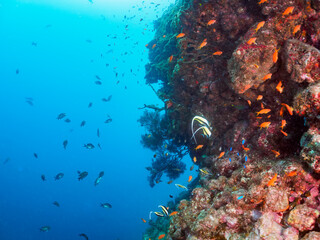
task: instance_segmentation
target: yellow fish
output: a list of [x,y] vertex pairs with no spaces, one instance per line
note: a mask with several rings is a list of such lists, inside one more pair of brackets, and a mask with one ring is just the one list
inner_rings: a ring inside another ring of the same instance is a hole
[[266,21],[263,21],[259,22],[255,30],[257,33],[258,30],[264,26],[265,22]]

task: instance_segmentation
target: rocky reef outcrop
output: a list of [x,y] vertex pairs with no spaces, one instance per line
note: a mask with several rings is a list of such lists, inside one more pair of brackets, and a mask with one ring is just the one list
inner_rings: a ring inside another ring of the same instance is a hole
[[[203,171],[199,171],[199,177],[192,184],[187,195],[181,196],[169,209],[178,213],[164,219],[160,217],[146,233],[145,239],[157,239],[160,232],[155,230],[158,223],[166,239],[251,239],[280,239],[284,240],[299,239],[320,239],[320,197],[319,193],[320,165],[320,0],[209,0],[205,1],[193,0],[177,0],[155,24],[156,31],[155,37],[148,45],[150,62],[146,67],[146,80],[149,84],[161,82],[162,86],[156,93],[164,103],[166,120],[171,123],[164,126],[169,129],[171,140],[178,141],[189,149],[190,157],[198,159],[195,163]],[[203,131],[194,132],[192,121],[196,115],[208,120],[210,127],[202,123]],[[165,228],[160,224],[166,222]]]

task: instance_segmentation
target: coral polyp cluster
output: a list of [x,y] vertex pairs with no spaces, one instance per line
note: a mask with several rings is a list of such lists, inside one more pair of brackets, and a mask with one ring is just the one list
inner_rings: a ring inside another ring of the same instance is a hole
[[[146,83],[162,82],[162,87],[156,92],[160,99],[166,102],[170,101],[170,108],[166,104],[165,111],[168,123],[165,127],[173,139],[178,139],[189,149],[191,158],[197,157],[196,163],[200,169],[198,178],[190,185],[188,194],[184,193],[170,209],[179,213],[165,219],[158,219],[148,231],[145,238],[157,239],[157,227],[167,234],[166,239],[281,239],[285,240],[304,239],[320,239],[320,198],[319,194],[320,162],[320,0],[251,0],[195,1],[179,0],[155,24],[156,32],[155,37],[148,46],[156,45],[149,53],[150,62],[147,67]],[[195,116],[205,116],[210,125],[210,136],[201,138],[197,142],[192,138],[194,131],[190,124]]]

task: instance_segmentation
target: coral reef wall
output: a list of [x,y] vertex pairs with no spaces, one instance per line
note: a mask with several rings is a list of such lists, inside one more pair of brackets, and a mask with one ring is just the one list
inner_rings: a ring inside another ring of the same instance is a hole
[[[165,103],[171,136],[184,142],[189,149],[191,157],[198,158],[196,163],[202,170],[197,183],[190,191],[188,196],[170,209],[177,212],[161,230],[167,239],[282,239],[290,240],[299,239],[320,239],[320,199],[319,190],[320,166],[320,0],[314,0],[177,0],[155,24],[156,32],[155,37],[148,45],[150,62],[146,67],[146,82],[150,84],[160,82],[163,86],[156,93]],[[201,116],[210,123],[210,137],[200,131],[192,138],[192,120],[194,116]],[[156,239],[158,232],[154,231],[150,239]]]

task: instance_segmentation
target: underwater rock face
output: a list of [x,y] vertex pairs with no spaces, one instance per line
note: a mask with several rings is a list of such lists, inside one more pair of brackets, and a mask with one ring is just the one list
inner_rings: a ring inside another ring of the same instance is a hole
[[[320,168],[320,0],[256,0],[242,1],[234,0],[216,1],[180,0],[158,21],[155,38],[152,43],[166,41],[162,49],[150,50],[150,66],[154,66],[146,77],[148,83],[156,79],[162,82],[163,86],[156,94],[164,101],[169,100],[173,103],[170,109],[165,110],[168,117],[174,124],[174,128],[169,127],[172,135],[184,141],[192,156],[197,158],[195,165],[209,174],[199,172],[199,181],[192,183],[189,193],[189,197],[176,203],[174,210],[179,212],[170,218],[170,225],[167,229],[168,239],[248,239],[252,240],[265,239],[289,240],[302,239],[319,239],[319,225],[320,200],[319,196]],[[191,137],[191,119],[197,115],[203,117],[210,123],[211,136],[197,135],[197,144]],[[174,27],[165,32],[164,25]],[[185,33],[183,37],[177,39],[179,33]],[[204,146],[200,149],[196,149],[199,144]],[[159,39],[166,34],[166,39]],[[173,54],[172,60],[167,59]]]
[[297,40],[290,39],[285,43],[283,51],[283,55],[284,65],[287,71],[290,75],[290,79],[298,83],[301,83],[305,81],[309,83],[313,83],[319,81],[320,81],[320,51],[314,47]]
[[288,224],[296,228],[300,231],[312,230],[314,227],[315,222],[316,218],[318,218],[320,214],[318,210],[311,208],[310,208],[304,204],[296,207],[292,210],[290,212],[288,218]]

